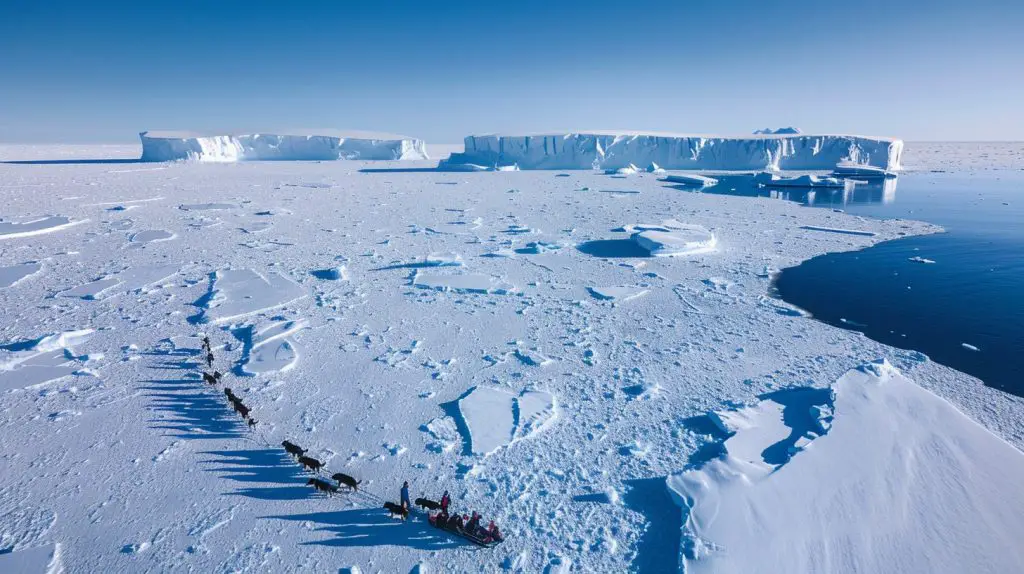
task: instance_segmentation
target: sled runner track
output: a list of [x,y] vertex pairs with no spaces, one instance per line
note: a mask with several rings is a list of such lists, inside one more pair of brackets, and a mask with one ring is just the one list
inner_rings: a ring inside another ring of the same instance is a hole
[[[217,395],[226,400],[229,406],[248,423],[251,434],[242,438],[267,449],[281,448],[282,444],[274,444],[261,428],[256,428],[255,419],[251,415],[251,409],[247,408],[239,409],[242,400],[228,388],[223,390],[216,388],[223,376],[221,372],[215,372],[215,377],[201,371],[203,389],[212,388],[218,390]],[[362,502],[366,508],[384,509],[386,503],[390,503],[388,498],[365,488],[347,489],[335,491],[339,496],[350,496]],[[478,537],[446,528],[434,528],[439,532],[468,541],[483,548],[492,548],[502,541],[485,542]],[[323,477],[331,476],[325,465],[316,467],[317,471],[310,471],[302,464],[302,469],[315,479],[331,483]],[[418,516],[426,520],[429,516],[427,511],[411,505],[406,510],[408,516]],[[207,368],[212,368],[214,359],[208,338],[205,338],[203,349],[206,353]],[[306,462],[306,456],[292,457],[293,453],[286,449],[290,457]],[[295,445],[288,444],[288,448],[296,448]],[[329,498],[334,494],[328,494]],[[296,452],[307,452],[300,450]]]

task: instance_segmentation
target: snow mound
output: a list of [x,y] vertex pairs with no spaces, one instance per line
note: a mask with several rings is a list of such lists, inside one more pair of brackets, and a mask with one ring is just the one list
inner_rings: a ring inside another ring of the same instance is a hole
[[544,391],[525,391],[518,396],[498,389],[487,387],[475,387],[458,401],[459,412],[469,433],[468,439],[469,449],[473,454],[487,456],[517,441],[531,437],[549,427],[558,417],[556,396]]
[[891,138],[842,135],[770,134],[733,137],[631,132],[583,132],[533,135],[483,135],[466,137],[464,143],[465,153],[454,153],[438,167],[453,169],[458,165],[492,166],[517,164],[521,169],[595,169],[615,171],[655,163],[661,168],[673,170],[802,170],[831,169],[843,161],[889,170],[899,170],[904,142]]
[[36,340],[9,344],[0,346],[0,391],[27,388],[50,382],[75,373],[81,368],[85,358],[76,357],[72,348],[86,342],[95,333],[91,328],[52,334]]
[[263,311],[280,307],[307,296],[306,291],[298,284],[276,272],[262,274],[250,269],[229,269],[217,271],[211,279],[210,293],[198,301],[197,305],[204,308],[200,321],[221,323]]
[[[883,359],[848,372],[832,385],[829,400],[807,401],[781,390],[750,407],[711,416],[714,422],[731,435],[724,443],[724,454],[695,469],[667,477],[669,492],[684,511],[681,568],[689,573],[718,572],[1012,572],[1024,562],[1024,549],[1018,542],[1024,533],[1024,491],[1019,490],[1019,477],[1024,475],[1024,454],[975,423],[943,399],[916,385]],[[822,389],[803,389],[805,394],[821,393]]]
[[660,225],[642,224],[623,226],[622,230],[633,233],[630,239],[653,256],[658,257],[694,255],[713,251],[717,244],[717,237],[703,226],[681,223],[675,220],[667,220]]
[[274,134],[258,133],[234,135],[204,135],[176,132],[141,132],[142,161],[164,161],[187,160],[215,162],[228,162],[254,160],[415,160],[428,159],[424,140],[397,135],[353,132],[336,132],[328,130],[305,134]]
[[61,555],[61,544],[49,544],[42,546],[35,547],[0,554],[0,572],[19,573],[59,574],[65,571]]
[[58,216],[44,216],[40,217],[19,217],[9,220],[0,219],[0,240],[29,237],[53,232],[71,227],[88,221],[87,219],[79,220],[72,220],[68,217]]

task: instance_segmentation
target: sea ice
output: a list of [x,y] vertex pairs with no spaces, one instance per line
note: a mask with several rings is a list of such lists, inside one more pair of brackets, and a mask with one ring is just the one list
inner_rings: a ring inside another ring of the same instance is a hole
[[588,287],[588,290],[593,297],[600,300],[615,301],[623,302],[638,298],[648,293],[647,289],[639,287],[625,286],[617,286],[613,287]]
[[783,176],[775,173],[767,172],[761,172],[754,177],[754,181],[759,184],[768,187],[809,187],[842,188],[846,184],[841,180],[834,177],[823,177],[815,175],[806,174],[795,176]]
[[102,299],[116,294],[140,290],[159,283],[176,274],[181,268],[177,265],[146,265],[133,268],[60,292],[59,295],[66,297],[75,297],[90,300]]
[[46,336],[33,341],[0,346],[0,391],[25,388],[49,382],[72,374],[81,368],[82,361],[74,355],[73,348],[87,341],[94,333],[93,329],[74,330]]
[[58,216],[44,216],[42,217],[19,217],[9,220],[0,219],[0,240],[29,237],[53,232],[71,227],[88,221],[87,219],[73,220],[68,217]]
[[666,175],[663,181],[677,184],[689,187],[707,187],[717,184],[718,180],[714,178],[695,174],[673,174]]
[[492,276],[477,273],[455,274],[446,274],[424,273],[417,271],[412,278],[412,285],[422,288],[433,289],[440,291],[448,291],[489,294],[509,294],[516,290],[515,286]]
[[458,401],[459,411],[469,432],[470,451],[474,454],[486,456],[516,441],[534,436],[554,422],[558,414],[555,396],[545,391],[526,391],[518,396],[505,391],[489,387],[475,387]]
[[172,232],[165,230],[146,230],[132,234],[129,240],[133,243],[143,244],[153,242],[168,241],[176,238],[177,236]]
[[244,344],[240,366],[242,372],[252,375],[285,372],[293,368],[298,361],[299,355],[297,345],[291,337],[307,326],[307,321],[302,320],[281,321],[268,324],[258,329],[251,327],[240,332]]
[[0,267],[0,288],[5,288],[13,286],[23,280],[39,272],[42,268],[41,263],[35,262],[30,262],[11,266],[4,266]]
[[203,310],[201,317],[204,322],[209,321],[221,323],[263,311],[280,307],[307,296],[306,291],[302,287],[286,277],[276,272],[260,273],[251,269],[224,269],[216,272],[211,279],[210,293],[197,303]]
[[[661,226],[649,226],[631,235],[631,240],[655,257],[683,256],[707,253],[713,251],[717,244],[717,237],[701,225],[682,224],[675,222],[667,222]],[[640,225],[635,228],[640,229]]]

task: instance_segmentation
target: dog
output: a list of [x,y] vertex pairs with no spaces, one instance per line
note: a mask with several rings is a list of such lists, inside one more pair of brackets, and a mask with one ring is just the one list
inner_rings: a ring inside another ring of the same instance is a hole
[[413,502],[417,505],[428,510],[437,510],[441,508],[441,503],[428,499],[424,498],[418,498]]
[[307,451],[290,442],[286,440],[281,443],[284,449],[290,454],[296,457],[302,457]]
[[385,502],[383,506],[386,510],[388,510],[391,517],[398,516],[401,520],[405,521],[408,517],[408,510],[400,505],[390,502]]
[[214,385],[218,383],[220,379],[221,375],[220,373],[215,371],[214,375],[204,372],[202,374],[202,378],[207,384]]
[[232,402],[238,398],[234,395],[234,394],[231,388],[225,388],[224,391],[225,396]]
[[250,417],[250,418],[247,419],[247,424],[250,429],[254,429],[256,426],[258,422],[256,419]]
[[214,361],[214,355],[210,352],[209,352],[206,357],[206,362],[209,364],[207,365],[212,367],[212,365]]
[[327,493],[329,497],[338,493],[338,487],[320,479],[314,478],[310,478],[306,484],[314,486],[316,490]]
[[211,342],[209,337],[205,335],[202,339],[202,344],[203,350],[205,350],[209,352],[212,351]]
[[250,409],[243,404],[240,401],[232,403],[235,411],[239,414],[244,418],[248,418],[249,416]]
[[343,484],[349,487],[354,491],[358,491],[358,485],[361,484],[361,481],[357,481],[352,477],[348,475],[341,473],[336,473],[331,477],[339,483],[339,487],[342,483]]
[[323,463],[314,458],[303,456],[298,457],[298,462],[305,468],[311,471],[319,473],[320,469],[323,467]]

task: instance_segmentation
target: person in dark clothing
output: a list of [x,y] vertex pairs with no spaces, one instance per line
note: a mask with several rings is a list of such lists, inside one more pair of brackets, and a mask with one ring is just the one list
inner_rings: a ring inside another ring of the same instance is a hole
[[402,486],[400,494],[401,498],[401,505],[405,510],[409,510],[411,507],[409,492],[409,484],[406,480]]
[[474,511],[470,520],[466,524],[465,528],[466,532],[472,535],[476,535],[476,531],[480,521],[481,517]]
[[441,498],[440,503],[442,512],[446,514],[451,501],[449,494],[447,490],[445,490]]

